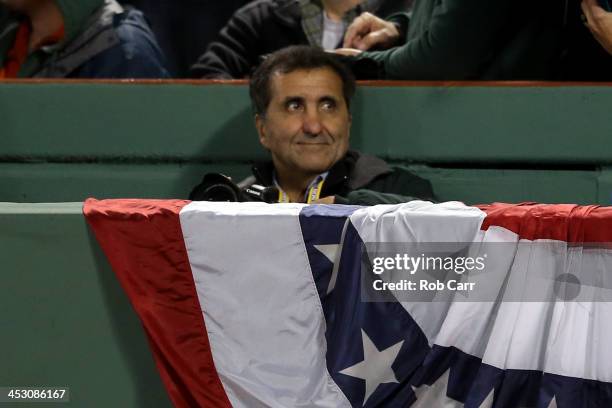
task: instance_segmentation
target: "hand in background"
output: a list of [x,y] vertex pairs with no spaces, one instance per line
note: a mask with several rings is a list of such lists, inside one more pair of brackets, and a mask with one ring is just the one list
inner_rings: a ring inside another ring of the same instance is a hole
[[375,47],[385,49],[391,47],[399,41],[400,34],[398,28],[392,23],[384,20],[370,13],[365,12],[355,19],[348,28],[344,38],[343,49],[356,49],[364,51]]
[[362,51],[357,49],[351,48],[339,48],[334,50],[333,49],[333,53],[341,55],[346,56],[352,57],[357,56],[362,53]]
[[581,7],[583,12],[587,19],[586,24],[595,38],[603,47],[608,53],[612,54],[612,13],[606,11],[598,5],[597,0],[582,0]]

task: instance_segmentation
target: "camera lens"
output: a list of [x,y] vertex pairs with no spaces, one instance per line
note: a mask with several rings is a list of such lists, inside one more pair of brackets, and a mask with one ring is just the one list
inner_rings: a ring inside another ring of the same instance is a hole
[[201,196],[201,201],[222,201],[235,202],[239,200],[234,189],[230,185],[224,184],[215,184],[208,186]]

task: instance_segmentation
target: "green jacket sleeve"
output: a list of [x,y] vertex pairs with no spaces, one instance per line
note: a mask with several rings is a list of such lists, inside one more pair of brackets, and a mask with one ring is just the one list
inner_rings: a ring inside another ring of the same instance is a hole
[[435,195],[429,181],[414,174],[406,168],[402,166],[394,166],[392,172],[377,178],[360,188],[349,192],[343,196],[335,195],[335,203],[339,204],[360,205],[393,204],[397,204],[415,200],[436,201]]
[[397,204],[415,200],[420,200],[420,198],[390,193],[383,193],[367,189],[358,189],[360,190],[355,190],[347,194],[346,197],[336,196],[335,201],[336,204],[358,205],[368,206],[380,204]]
[[440,79],[453,80],[468,79],[474,77],[484,62],[491,58],[491,54],[499,44],[505,21],[508,16],[511,4],[509,0],[418,0],[410,25],[409,34],[405,44],[385,51],[363,52],[357,60],[372,59],[381,64],[381,72],[386,79]]
[[395,13],[387,17],[386,20],[392,23],[397,27],[400,37],[405,39],[408,35],[408,31],[410,22],[410,17],[411,13],[398,12],[400,13]]

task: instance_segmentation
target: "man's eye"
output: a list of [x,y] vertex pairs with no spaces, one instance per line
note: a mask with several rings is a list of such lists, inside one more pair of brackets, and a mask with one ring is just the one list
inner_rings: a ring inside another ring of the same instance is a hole
[[297,111],[301,109],[301,104],[297,101],[289,101],[286,105],[287,110],[290,111]]
[[336,105],[334,101],[324,101],[323,103],[322,101],[321,107],[323,111],[333,111],[336,107]]

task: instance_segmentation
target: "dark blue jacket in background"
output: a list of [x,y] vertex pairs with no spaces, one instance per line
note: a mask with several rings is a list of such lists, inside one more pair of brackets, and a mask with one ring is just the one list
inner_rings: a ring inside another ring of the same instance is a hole
[[119,42],[96,55],[72,72],[68,77],[77,78],[167,78],[170,76],[165,67],[165,59],[150,28],[141,12],[134,9],[127,9],[122,13],[113,15],[113,27]]

